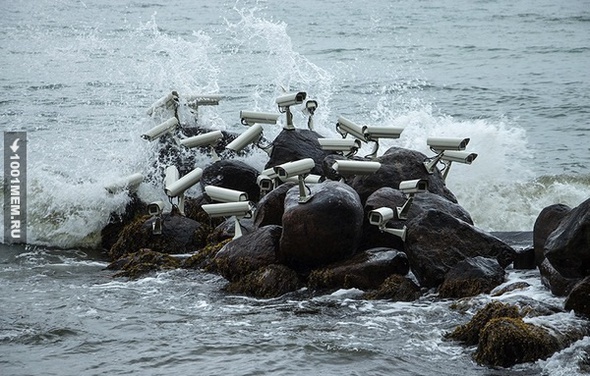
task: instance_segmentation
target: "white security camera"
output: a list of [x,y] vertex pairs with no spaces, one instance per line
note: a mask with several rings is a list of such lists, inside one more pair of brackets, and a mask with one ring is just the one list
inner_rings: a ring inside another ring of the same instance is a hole
[[387,126],[363,126],[362,130],[366,140],[370,140],[374,141],[383,138],[388,138],[395,139],[399,138],[404,129],[404,128],[391,127]]
[[164,182],[164,187],[170,186],[172,183],[176,182],[179,178],[179,173],[178,169],[174,166],[168,166],[165,171]]
[[257,184],[262,192],[268,192],[272,190],[274,185],[273,181],[274,180],[269,177],[265,175],[262,174],[257,177]]
[[[325,177],[318,175],[312,174],[308,174],[304,179],[304,183],[309,184],[317,184],[321,183],[325,181]],[[292,182],[297,183],[299,179],[299,178],[294,176],[288,178],[283,181],[286,182]]]
[[280,115],[275,113],[260,112],[248,111],[240,111],[241,124],[246,125],[251,125],[256,123],[271,124],[276,124],[277,120]]
[[305,92],[292,92],[294,93],[289,93],[281,96],[276,99],[276,102],[279,108],[283,108],[298,104],[300,104],[306,99],[307,93]]
[[428,138],[427,143],[430,148],[436,152],[441,152],[445,150],[464,150],[468,144],[470,140],[469,138]]
[[260,124],[254,124],[226,146],[226,148],[235,152],[238,152],[244,149],[248,144],[252,143],[256,143],[262,138],[263,129]]
[[262,175],[268,176],[270,179],[274,179],[278,178],[278,175],[274,167],[272,167],[262,171],[261,174]]
[[335,138],[319,138],[318,140],[320,145],[323,150],[330,151],[355,152],[361,147],[361,141],[357,139],[349,139],[345,138],[341,139]]
[[150,117],[158,108],[166,108],[170,109],[174,108],[178,106],[178,94],[176,91],[172,91],[171,93],[159,99],[155,102],[148,108],[147,113]]
[[208,133],[201,134],[184,139],[180,140],[180,144],[188,148],[203,146],[211,146],[216,144],[219,140],[223,138],[223,133],[219,129],[215,131],[207,132]]
[[148,210],[148,214],[152,216],[158,216],[162,215],[165,205],[163,201],[157,201],[150,203],[147,208]]
[[283,180],[290,177],[302,175],[307,175],[315,166],[315,161],[310,158],[306,158],[299,160],[285,163],[278,166],[274,167],[275,172],[281,180]]
[[209,204],[203,204],[202,207],[205,212],[212,218],[217,217],[229,217],[233,216],[240,217],[244,217],[250,213],[252,209],[251,203],[247,201],[241,201],[237,202],[232,202]]
[[338,160],[332,165],[332,169],[333,169],[343,176],[362,175],[366,175],[374,173],[381,167],[381,163],[374,161],[362,161],[342,160]]
[[115,194],[127,190],[131,193],[136,191],[141,183],[143,182],[144,176],[140,173],[136,173],[122,178],[115,182],[109,185],[104,186],[108,193]]
[[248,201],[248,194],[245,192],[216,186],[208,185],[204,188],[206,193],[213,201],[222,202],[231,202]]
[[349,134],[356,138],[360,139],[364,141],[365,138],[362,127],[345,118],[340,116],[336,125],[336,129],[342,136],[344,138]]
[[218,94],[210,94],[206,95],[198,94],[193,94],[185,97],[188,106],[196,109],[200,106],[207,106],[218,105],[223,96]]
[[169,133],[175,130],[179,123],[177,119],[174,117],[154,127],[145,133],[140,136],[149,141],[153,141],[159,138],[165,134]]
[[407,194],[413,194],[427,191],[428,187],[428,181],[424,179],[417,179],[411,180],[401,181],[399,185],[399,189],[402,193]]
[[394,213],[393,209],[386,207],[380,207],[380,208],[373,210],[369,212],[369,224],[378,226],[378,227],[381,232],[386,232],[399,237],[404,241],[406,240],[407,227],[405,226],[401,229],[386,228],[386,224],[394,217]]
[[470,164],[477,158],[478,154],[463,151],[459,151],[445,150],[441,158],[443,161],[463,163],[466,164]]
[[176,197],[182,195],[188,189],[200,181],[203,171],[201,168],[196,168],[181,178],[173,182],[165,187],[165,192],[167,196],[172,197]]
[[308,114],[313,115],[318,107],[318,102],[315,100],[307,100],[305,106],[305,110],[306,110]]

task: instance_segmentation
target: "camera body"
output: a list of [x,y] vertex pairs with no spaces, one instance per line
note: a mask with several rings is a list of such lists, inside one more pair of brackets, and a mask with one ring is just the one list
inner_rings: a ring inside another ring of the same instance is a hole
[[277,121],[280,114],[264,112],[246,111],[240,111],[240,117],[242,125],[252,125],[256,123],[271,124],[276,124]]
[[285,163],[278,166],[274,167],[274,169],[278,177],[282,180],[284,180],[290,177],[309,174],[311,170],[315,167],[315,161],[310,158],[307,158],[299,160]]
[[179,123],[177,119],[174,117],[152,128],[145,133],[141,135],[142,138],[149,141],[154,141],[162,136],[175,130]]
[[238,152],[244,149],[247,145],[251,143],[258,142],[262,136],[263,129],[261,125],[255,123],[239,136],[227,145],[226,148],[235,152]]

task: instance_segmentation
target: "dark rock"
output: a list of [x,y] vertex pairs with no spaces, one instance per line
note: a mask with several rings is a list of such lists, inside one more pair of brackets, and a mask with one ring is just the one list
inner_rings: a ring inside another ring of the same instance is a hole
[[439,295],[443,298],[459,298],[473,296],[483,293],[488,293],[495,287],[503,283],[505,274],[504,269],[499,265],[497,260],[478,256],[458,262],[446,275],[444,281],[439,289]]
[[201,269],[208,272],[217,272],[217,266],[215,262],[214,263],[214,258],[221,248],[231,241],[233,239],[227,239],[218,243],[211,243],[200,249],[194,254],[187,258],[182,261],[181,267],[187,269]]
[[556,204],[544,208],[540,213],[535,222],[533,230],[533,244],[535,256],[535,262],[538,267],[541,264],[545,258],[544,251],[544,247],[548,237],[558,226],[563,219],[571,210],[569,206],[561,204]]
[[389,248],[375,248],[358,253],[351,258],[347,260],[335,263],[325,268],[313,270],[310,275],[308,285],[312,288],[347,289],[352,288],[356,288],[364,290],[377,289],[384,281],[387,278],[393,274],[406,275],[409,271],[409,264],[405,253]]
[[419,298],[421,294],[420,291],[420,287],[411,279],[405,276],[393,274],[384,281],[378,289],[366,293],[363,297],[365,299],[370,299],[374,300],[381,299],[385,299],[393,301],[401,301],[408,302],[413,301]]
[[382,164],[380,169],[375,174],[355,177],[350,185],[358,192],[362,202],[364,203],[370,195],[378,189],[384,187],[398,188],[401,181],[417,179],[424,179],[428,180],[428,189],[430,192],[441,196],[452,202],[456,203],[457,199],[453,194],[446,186],[439,169],[435,169],[434,174],[429,174],[426,170],[423,164],[427,156],[417,151],[397,147],[393,147],[386,151],[385,154],[376,159]]
[[180,261],[172,256],[147,249],[140,249],[139,251],[125,254],[125,255],[108,265],[106,269],[113,270],[122,270],[115,275],[115,277],[126,277],[136,279],[150,272],[155,271],[175,269],[180,266]]
[[478,311],[468,323],[459,326],[452,332],[446,335],[446,338],[462,342],[468,346],[474,345],[478,343],[480,338],[480,333],[489,321],[495,318],[507,317],[514,318],[520,318],[521,316],[519,310],[516,306],[510,305],[497,301],[493,301]]
[[[361,247],[369,248],[382,246],[405,250],[405,245],[399,237],[380,231],[377,226],[370,225],[368,219],[368,213],[372,210],[382,207],[388,207],[394,209],[403,206],[407,199],[405,195],[397,189],[389,187],[384,187],[377,190],[369,196],[365,203],[364,210],[365,214],[363,226],[363,234],[361,242]],[[459,205],[448,200],[438,195],[428,192],[416,194],[412,203],[406,220],[400,220],[396,217],[388,222],[387,227],[402,229],[407,222],[429,210],[438,210],[470,224],[474,224],[468,212]]]
[[532,324],[526,323],[521,318],[507,317],[501,317],[490,320],[482,330],[480,336],[478,347],[474,357],[478,363],[490,366],[510,367],[516,364],[535,361],[547,358],[560,349],[557,339],[549,333],[546,329]]
[[205,235],[202,231],[202,226],[198,222],[181,215],[172,213],[162,215],[162,234],[158,235],[154,235],[152,231],[152,223],[154,219],[147,216],[140,217],[123,229],[117,241],[110,250],[109,255],[112,260],[116,260],[125,254],[136,252],[143,248],[148,248],[154,251],[169,254],[174,254],[191,253],[205,245]]
[[548,287],[554,295],[559,296],[567,296],[570,292],[576,283],[580,282],[580,278],[566,278],[554,268],[548,259],[544,259],[539,268],[541,276],[541,280],[544,286]]
[[590,317],[590,277],[587,277],[575,285],[569,294],[565,302],[565,310],[569,311],[572,310],[577,314],[588,317]]
[[282,217],[284,213],[284,201],[288,190],[295,186],[295,183],[285,183],[272,190],[261,199],[258,203],[254,218],[254,227],[258,228],[270,225],[282,225]]
[[[235,218],[233,217],[227,219],[216,227],[217,228],[213,229],[207,238],[207,243],[217,243],[234,237],[236,228]],[[253,224],[253,220],[250,218],[244,218],[239,220],[240,230],[243,235],[253,232],[255,228]]]
[[408,227],[405,250],[412,268],[422,287],[437,287],[443,280],[446,273],[459,262],[471,257],[479,256],[496,258],[503,269],[512,262],[514,250],[509,246],[497,238],[446,213],[433,210],[428,211],[407,222]]
[[536,262],[535,251],[534,247],[524,248],[525,249],[516,250],[514,257],[513,265],[514,269],[521,270],[535,269],[537,267]]
[[217,265],[217,269],[223,277],[230,281],[236,281],[261,268],[276,263],[276,251],[278,247],[282,229],[280,226],[271,225],[259,229],[251,233],[242,236],[226,244],[217,254],[214,259]]
[[300,205],[298,187],[293,187],[288,191],[285,200],[285,209],[282,221],[283,225],[283,231],[277,256],[280,262],[298,271],[306,271],[348,258],[354,254],[360,239],[363,216],[363,209],[357,193],[347,185],[337,182],[327,181],[323,183],[311,186],[312,198],[306,203]]
[[275,265],[277,264],[263,267],[247,275],[239,281],[230,283],[226,289],[228,292],[244,294],[258,298],[265,298],[265,299],[278,297],[290,292],[295,291],[300,288],[302,284],[299,280],[296,272],[284,265]]
[[322,149],[318,141],[321,136],[315,132],[307,129],[297,129],[291,130],[282,130],[280,134],[273,141],[273,146],[270,158],[265,167],[265,169],[271,168],[287,162],[294,161],[305,158],[311,158],[316,162],[316,167],[310,173],[315,174],[322,175],[322,162],[327,155],[332,153]]
[[590,275],[590,198],[577,207],[568,212],[556,228],[547,239],[544,249],[545,256],[559,273],[567,278],[583,278]]
[[[350,159],[338,154],[328,154],[322,162],[322,173],[326,178],[326,179],[338,181],[342,177],[332,167],[335,162],[339,160],[348,160]],[[352,160],[357,160],[358,158],[353,157]]]
[[111,249],[118,239],[121,232],[125,227],[139,217],[144,216],[147,212],[147,204],[141,201],[136,194],[131,194],[129,201],[122,213],[111,213],[108,224],[101,230],[101,248],[107,251]]
[[520,282],[515,282],[498,289],[491,291],[491,296],[497,297],[505,294],[511,292],[518,290],[523,290],[531,286],[530,285],[529,283],[524,281],[518,281]]
[[212,185],[231,189],[246,192],[250,201],[258,202],[260,195],[260,189],[257,183],[257,179],[259,172],[254,168],[241,161],[235,160],[220,160],[203,169],[203,174],[200,181],[202,189],[208,185]]

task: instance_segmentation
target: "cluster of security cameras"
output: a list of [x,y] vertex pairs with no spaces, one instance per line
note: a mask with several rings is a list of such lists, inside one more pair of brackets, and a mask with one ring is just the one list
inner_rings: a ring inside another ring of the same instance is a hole
[[446,181],[452,162],[467,164],[470,164],[477,158],[478,154],[465,151],[466,148],[470,140],[469,138],[428,138],[427,143],[430,148],[436,155],[433,157],[427,159],[424,163],[426,170],[431,175],[438,163],[442,163],[444,165],[443,172],[443,179]]

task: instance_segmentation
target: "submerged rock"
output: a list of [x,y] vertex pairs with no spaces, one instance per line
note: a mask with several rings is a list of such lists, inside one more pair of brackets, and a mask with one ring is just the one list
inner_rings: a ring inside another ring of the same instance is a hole
[[126,277],[136,279],[150,272],[164,270],[169,270],[178,268],[181,265],[179,260],[169,255],[154,251],[150,249],[140,249],[139,251],[126,254],[120,258],[108,265],[106,269],[113,270],[121,270],[114,277]]
[[247,275],[243,278],[237,281],[230,283],[225,290],[232,293],[240,293],[259,298],[273,298],[281,296],[287,293],[295,291],[301,287],[301,283],[296,272],[284,265],[273,264],[265,266]]
[[473,296],[483,293],[489,293],[495,287],[503,283],[505,274],[504,270],[495,259],[478,256],[458,262],[446,275],[444,281],[439,289],[439,295],[443,298],[457,298]]
[[411,278],[397,274],[393,274],[386,279],[376,290],[370,291],[363,295],[363,299],[370,299],[374,300],[379,299],[386,299],[392,301],[400,301],[409,302],[418,299],[421,295],[420,288]]

